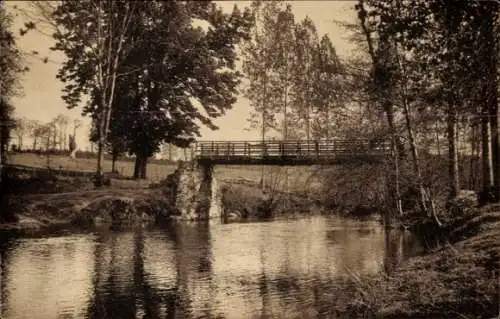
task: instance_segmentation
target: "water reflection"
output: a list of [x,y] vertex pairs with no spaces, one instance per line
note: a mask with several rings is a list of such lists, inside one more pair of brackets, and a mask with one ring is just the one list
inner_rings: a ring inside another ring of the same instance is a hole
[[20,240],[14,249],[6,247],[2,248],[2,297],[3,303],[2,316],[8,318],[68,318],[85,316],[85,305],[91,297],[90,290],[92,284],[90,278],[92,268],[87,267],[92,260],[92,251],[93,241],[91,236],[74,236],[24,240]]
[[368,274],[383,270],[390,271],[408,255],[416,251],[409,236],[395,231],[386,234],[378,223],[349,221],[333,218],[316,217],[298,220],[237,224],[207,224],[203,223],[167,225],[161,228],[100,232],[92,234],[30,239],[15,239],[0,245],[1,269],[0,284],[2,296],[1,313],[2,318],[32,318],[35,312],[37,318],[299,318],[323,315],[330,310],[324,302],[325,296],[340,298],[338,281],[352,273]]

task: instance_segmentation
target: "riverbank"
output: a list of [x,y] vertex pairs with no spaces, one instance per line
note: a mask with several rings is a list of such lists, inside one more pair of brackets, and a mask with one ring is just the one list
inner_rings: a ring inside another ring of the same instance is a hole
[[[425,318],[461,317],[488,318],[498,315],[499,289],[500,227],[500,204],[467,210],[444,219],[444,227],[430,232],[434,238],[440,240],[440,244],[425,255],[411,258],[389,275],[381,275],[360,278],[353,274],[352,285],[356,287],[354,295],[349,297],[337,296],[336,300],[325,300],[337,315],[350,317]],[[32,177],[26,175],[15,183],[8,198],[10,206],[17,218],[17,222],[0,224],[0,229],[24,232],[31,232],[49,229],[77,229],[95,227],[101,225],[153,223],[157,221],[175,218],[170,209],[168,186],[162,184],[152,185],[142,182],[113,180],[107,188],[95,189],[90,179],[55,175]],[[323,213],[318,202],[313,199],[285,193],[270,189],[263,192],[255,183],[238,181],[225,181],[220,183],[227,219],[236,221],[243,220],[302,216],[315,213]],[[46,194],[31,194],[36,190]]]
[[274,189],[262,189],[258,184],[247,181],[234,181],[230,183],[226,182],[221,183],[221,187],[222,205],[224,210],[223,215],[229,221],[249,220],[262,219],[305,216],[316,214],[323,213],[324,211],[319,202],[300,194],[292,193],[288,193]]
[[171,217],[167,201],[163,200],[161,190],[155,189],[104,189],[97,190],[70,192],[50,194],[23,195],[19,196],[12,195],[8,199],[8,205],[15,215],[16,221],[0,224],[0,229],[26,232],[57,228],[86,228],[98,226],[104,224],[108,225],[150,222],[155,222],[160,219],[167,219]]
[[441,244],[424,255],[411,258],[390,275],[380,275],[369,278],[352,277],[357,289],[356,295],[346,307],[342,307],[344,313],[361,318],[381,317],[386,318],[496,318],[500,313],[499,309],[500,229],[500,203],[471,210],[466,214],[448,225],[440,236]]
[[148,181],[138,181],[123,179],[111,179],[109,186],[102,188],[95,187],[91,178],[87,176],[72,176],[67,172],[49,171],[41,169],[29,170],[10,167],[4,174],[4,181],[0,203],[2,212],[0,223],[0,229],[22,232],[42,231],[47,229],[76,228],[87,228],[104,224],[108,225],[132,223],[153,222],[159,219],[167,219],[171,217],[170,204],[166,199],[161,188],[155,187]]
[[[90,174],[75,171],[53,170],[19,166],[11,166],[4,171],[4,192],[2,200],[2,206],[4,221],[0,220],[0,229],[31,232],[37,230],[60,228],[87,228],[102,224],[111,225],[118,223],[153,223],[159,220],[176,219],[180,212],[173,208],[176,195],[175,174],[160,183],[144,180],[136,181],[113,175],[108,186],[101,188],[95,188]],[[276,190],[262,190],[256,182],[232,178],[221,181],[218,186],[221,191],[223,216],[226,222],[235,221],[302,216],[320,212],[321,208],[315,201],[299,194],[286,193]],[[188,193],[192,190],[182,190]]]

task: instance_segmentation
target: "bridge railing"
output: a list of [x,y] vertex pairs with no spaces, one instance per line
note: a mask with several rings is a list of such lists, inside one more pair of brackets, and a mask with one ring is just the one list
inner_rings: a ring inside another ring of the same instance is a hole
[[195,154],[196,158],[201,159],[240,158],[254,159],[263,158],[328,158],[340,155],[361,155],[365,154],[380,155],[386,154],[390,152],[390,146],[388,142],[384,140],[322,140],[316,141],[292,140],[282,141],[271,140],[267,141],[205,141],[197,142],[195,148]]

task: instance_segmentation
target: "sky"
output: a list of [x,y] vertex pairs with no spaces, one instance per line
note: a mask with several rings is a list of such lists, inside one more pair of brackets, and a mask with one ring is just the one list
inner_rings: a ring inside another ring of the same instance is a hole
[[[79,149],[85,150],[89,148],[88,137],[90,122],[87,118],[81,118],[81,108],[68,110],[60,95],[63,85],[56,77],[60,62],[64,60],[64,55],[59,52],[54,52],[49,49],[55,42],[51,37],[37,32],[31,32],[26,35],[17,39],[17,46],[24,52],[39,51],[38,56],[26,55],[25,62],[31,70],[24,74],[21,80],[23,95],[12,99],[17,115],[43,122],[48,122],[59,114],[65,115],[72,119],[82,119],[84,124],[77,132],[77,144]],[[301,20],[308,16],[314,21],[320,37],[324,34],[328,34],[340,57],[347,57],[352,53],[353,45],[348,42],[348,34],[337,25],[334,21],[344,21],[353,22],[355,18],[354,1],[289,1],[292,5],[296,20]],[[209,128],[201,128],[201,140],[259,140],[259,130],[245,130],[249,127],[247,120],[250,114],[249,101],[240,95],[231,110],[227,111],[225,115],[213,121],[220,129],[212,132]],[[27,19],[24,15],[19,13],[19,9],[29,8],[29,1],[7,1],[7,10],[15,15],[13,29],[18,36],[18,31]],[[249,5],[250,1],[216,1],[225,11],[230,12],[235,4],[242,8]],[[48,63],[43,63],[40,57],[49,57]]]

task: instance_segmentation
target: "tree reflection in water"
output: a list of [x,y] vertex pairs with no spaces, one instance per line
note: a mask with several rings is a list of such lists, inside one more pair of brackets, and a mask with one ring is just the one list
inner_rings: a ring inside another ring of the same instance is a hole
[[[362,275],[391,270],[415,249],[408,235],[398,231],[385,232],[378,223],[358,222],[322,217],[308,219],[240,224],[174,223],[150,229],[139,228],[97,232],[79,236],[71,235],[54,240],[11,239],[0,243],[1,271],[2,316],[9,318],[9,314],[20,314],[23,310],[36,311],[36,307],[50,305],[39,317],[43,319],[79,314],[89,318],[131,318],[268,317],[295,318],[336,316],[355,291],[349,278],[350,272]],[[39,291],[58,288],[57,274],[43,275],[53,269],[65,272],[64,280],[68,281],[65,285],[82,291],[78,293],[55,294],[48,297]],[[87,298],[86,303],[73,303],[73,299],[81,295]],[[23,302],[27,297],[39,299],[34,305]],[[37,257],[40,263],[27,263]],[[27,280],[32,288],[21,286]]]
[[[115,232],[98,235],[95,252],[94,289],[93,294],[94,298],[89,305],[88,318],[103,318],[174,318],[176,311],[176,298],[178,294],[176,287],[160,290],[149,283],[144,267],[144,231],[139,228],[129,232]],[[133,248],[127,252],[126,246]]]

